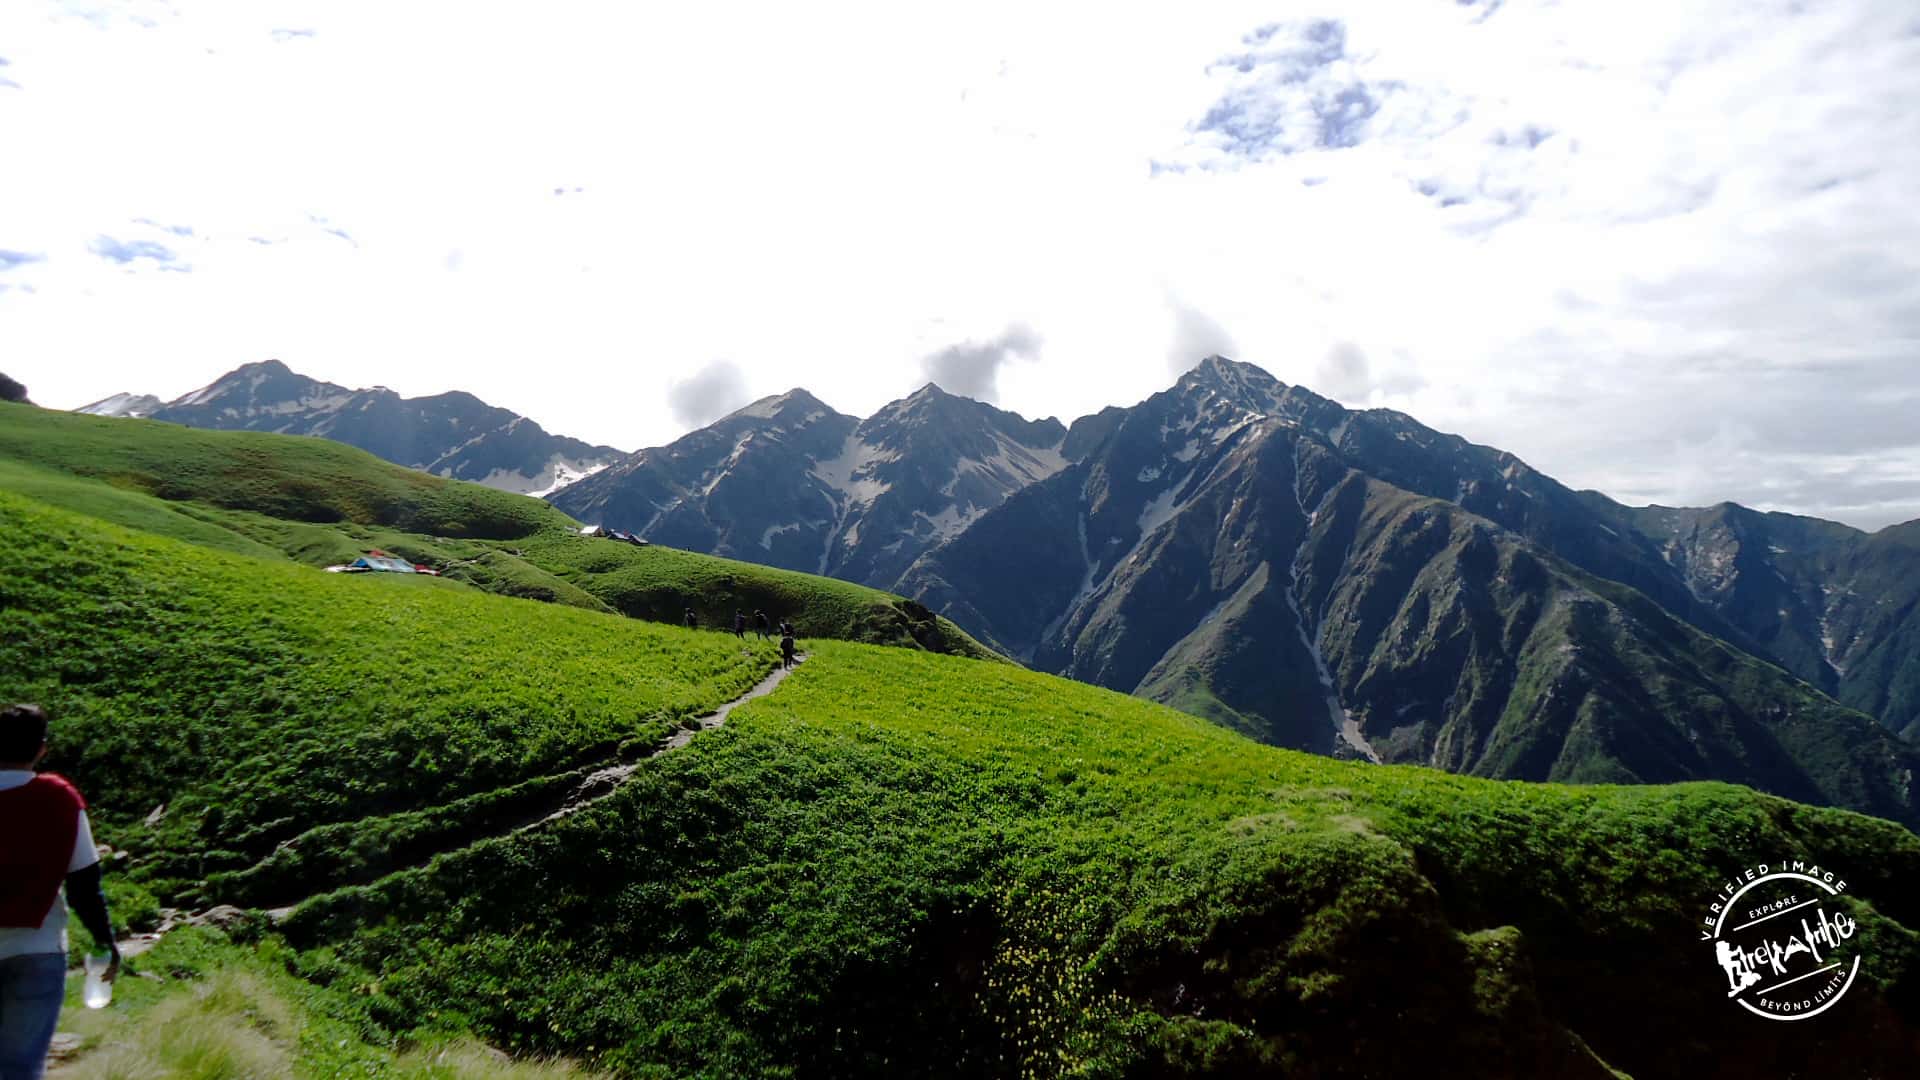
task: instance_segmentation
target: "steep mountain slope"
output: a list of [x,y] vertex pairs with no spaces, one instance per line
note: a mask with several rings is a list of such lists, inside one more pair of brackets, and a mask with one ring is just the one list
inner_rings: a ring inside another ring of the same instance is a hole
[[[1636,787],[1497,784],[1414,767],[1369,767],[1273,749],[1148,702],[1002,665],[828,642],[779,689],[678,750],[639,760],[667,724],[738,690],[769,657],[728,638],[476,594],[442,582],[341,579],[116,528],[0,491],[0,686],[54,706],[56,766],[93,794],[99,840],[131,855],[111,870],[164,902],[214,903],[265,863],[315,868],[275,879],[297,905],[278,926],[257,912],[235,931],[255,962],[354,998],[357,1042],[401,1045],[469,1027],[518,1053],[564,1053],[626,1076],[1565,1076],[1902,1075],[1920,1046],[1920,840],[1894,824],[1716,785]],[[1717,888],[1756,860],[1786,855],[1844,872],[1863,974],[1819,1024],[1767,1024],[1736,1011],[1698,925]],[[516,824],[610,760],[625,780],[578,812],[522,830]]]
[[143,416],[204,429],[257,431],[317,436],[359,447],[397,464],[518,493],[543,494],[557,490],[615,459],[620,451],[550,434],[533,421],[459,391],[409,400],[383,387],[355,391],[294,373],[277,359],[244,365],[201,389],[162,405],[151,397],[120,394],[80,410],[98,415]]
[[750,559],[783,568],[817,571],[836,511],[845,495],[810,475],[816,461],[836,459],[859,422],[834,411],[801,389],[761,400],[666,446],[642,450],[549,497],[556,507],[584,521],[626,531],[678,548]]
[[846,582],[660,547],[641,547],[581,535],[577,523],[540,500],[403,468],[332,441],[246,432],[211,432],[144,420],[112,420],[10,405],[0,407],[0,488],[98,518],[225,551],[318,566],[349,562],[371,548],[392,552],[480,590],[678,624],[689,606],[706,627],[730,627],[735,611],[791,619],[799,633],[986,657],[993,655],[950,622],[905,599]]
[[1654,539],[1696,595],[1795,674],[1912,739],[1920,740],[1920,521],[1891,527],[1870,534],[1831,522],[1780,513],[1761,513],[1730,503],[1702,509],[1620,506],[1593,492],[1586,497],[1604,513]]
[[665,447],[645,450],[551,497],[555,505],[577,517],[672,545],[888,587],[921,553],[955,535],[1010,494],[1065,467],[1061,449],[1068,432],[1057,420],[1030,421],[979,402],[950,395],[931,384],[862,421],[835,412],[802,389],[759,401]]
[[[1642,535],[1606,526],[1579,497],[1503,455],[1428,432],[1396,413],[1352,413],[1246,366],[1215,359],[1111,423],[1109,435],[1081,463],[1022,492],[910,569],[900,588],[1036,668],[1173,703],[1277,744],[1512,778],[1635,781],[1720,777],[1799,797],[1919,821],[1911,782],[1920,754],[1857,714],[1698,628],[1722,623]],[[1639,581],[1694,620],[1684,620],[1624,581]]]

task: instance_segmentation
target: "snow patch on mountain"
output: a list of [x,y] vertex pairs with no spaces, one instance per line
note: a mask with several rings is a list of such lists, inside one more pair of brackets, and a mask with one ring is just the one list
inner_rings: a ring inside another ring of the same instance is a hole
[[82,414],[110,417],[144,418],[165,405],[157,397],[150,395],[139,395],[127,393],[120,393],[74,410]]
[[831,489],[840,493],[848,504],[868,504],[891,487],[871,474],[875,464],[896,460],[898,456],[880,447],[871,445],[854,435],[848,437],[839,455],[834,458],[815,462],[811,474]]
[[1177,503],[1177,496],[1181,485],[1176,484],[1160,492],[1147,502],[1141,511],[1138,521],[1141,540],[1145,539],[1185,508],[1185,504]]
[[759,546],[764,549],[771,550],[771,540],[776,536],[799,530],[802,526],[798,523],[787,523],[770,526],[764,530],[759,542]]
[[932,516],[916,510],[914,516],[927,522],[932,529],[936,542],[944,542],[959,534],[985,513],[986,509],[970,506],[963,510],[958,504],[952,504]]
[[241,415],[280,415],[301,413],[334,411],[346,405],[354,396],[351,392],[341,391],[336,393],[322,393],[251,408],[243,411],[228,408],[227,413]]
[[1297,441],[1295,447],[1294,494],[1296,505],[1306,518],[1306,526],[1290,566],[1290,583],[1286,594],[1302,644],[1308,650],[1315,668],[1330,722],[1336,736],[1371,761],[1379,763],[1382,759],[1365,737],[1352,714],[1341,701],[1328,664],[1319,643],[1319,636],[1324,615],[1310,626],[1300,602],[1300,575],[1314,524],[1337,488],[1330,487],[1310,511],[1306,505],[1300,484],[1301,466]]
[[[484,486],[526,495],[535,498],[545,498],[580,480],[604,470],[608,464],[598,463],[588,466],[556,456],[550,459],[546,468],[533,475],[507,469],[493,469],[477,482]],[[451,469],[442,469],[437,475],[451,476]]]
[[714,490],[720,482],[730,475],[743,453],[752,442],[755,432],[750,430],[742,435],[735,443],[728,457],[707,476],[702,492],[706,496],[711,496]]
[[858,524],[852,517],[890,489],[890,485],[873,475],[874,465],[897,460],[897,454],[866,442],[856,434],[848,436],[839,455],[831,459],[816,460],[809,474],[830,490],[829,500],[835,504],[835,522],[823,546],[817,573],[826,574],[837,546],[844,540],[847,547],[856,543],[859,535]]
[[[1086,516],[1083,512],[1077,516],[1077,532],[1080,551],[1085,565],[1084,577],[1074,597],[1046,627],[1038,640],[1043,645],[1055,638],[1069,618],[1092,596],[1099,581],[1099,563],[1091,554],[1088,541]],[[1031,655],[1023,658],[1031,661]]]
[[599,463],[585,468],[557,457],[552,460],[552,470],[548,486],[526,493],[536,498],[545,498],[574,483],[600,472],[608,467],[608,463]]

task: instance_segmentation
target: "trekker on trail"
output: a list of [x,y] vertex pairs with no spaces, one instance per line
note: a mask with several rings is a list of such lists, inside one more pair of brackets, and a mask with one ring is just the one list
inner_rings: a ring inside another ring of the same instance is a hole
[[689,606],[684,610],[684,621],[687,628],[692,629],[697,629],[698,625],[698,621],[693,608]]
[[746,616],[736,608],[733,619],[733,631],[737,638],[744,640],[744,636],[746,628]]
[[764,610],[757,609],[754,613],[754,621],[757,634],[761,640],[769,639],[769,632],[770,624],[769,619]]
[[795,641],[790,631],[781,638],[780,646],[782,657],[782,669],[790,669],[795,663]]
[[101,886],[101,870],[82,796],[65,778],[33,771],[47,751],[47,715],[38,705],[16,704],[0,709],[0,820],[5,822],[6,841],[0,844],[0,1080],[40,1080],[66,989],[68,905],[111,958],[103,977],[110,982],[119,973],[120,959]]

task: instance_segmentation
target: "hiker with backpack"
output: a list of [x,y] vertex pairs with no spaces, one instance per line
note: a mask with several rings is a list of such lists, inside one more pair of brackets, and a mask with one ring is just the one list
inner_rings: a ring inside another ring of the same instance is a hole
[[794,666],[796,647],[794,638],[789,628],[780,640],[780,647],[782,655],[782,669],[789,669]]
[[110,959],[100,978],[110,983],[120,971],[120,958],[101,885],[101,869],[82,795],[66,780],[51,773],[37,774],[34,770],[47,753],[47,714],[38,705],[16,704],[0,709],[0,821],[6,822],[6,842],[0,845],[0,1080],[37,1080],[41,1078],[65,993],[68,911],[72,910]]
[[738,639],[744,640],[744,636],[746,628],[746,616],[736,608],[733,619],[733,631]]
[[762,641],[769,638],[770,621],[764,610],[757,609],[754,613],[754,621],[757,634]]
[[693,608],[689,606],[684,610],[684,623],[688,629],[698,629],[698,620]]

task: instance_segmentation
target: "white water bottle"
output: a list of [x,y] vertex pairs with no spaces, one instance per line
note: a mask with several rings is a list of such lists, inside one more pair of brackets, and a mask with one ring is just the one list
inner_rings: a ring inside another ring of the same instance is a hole
[[83,990],[83,1001],[88,1009],[102,1009],[110,1003],[112,995],[112,984],[105,979],[105,974],[111,965],[112,959],[110,953],[88,953],[84,959],[85,978]]

